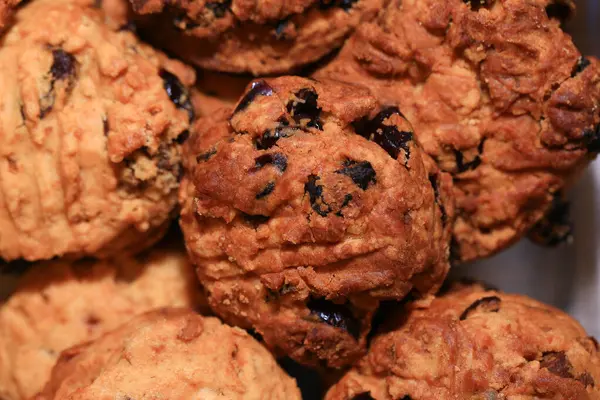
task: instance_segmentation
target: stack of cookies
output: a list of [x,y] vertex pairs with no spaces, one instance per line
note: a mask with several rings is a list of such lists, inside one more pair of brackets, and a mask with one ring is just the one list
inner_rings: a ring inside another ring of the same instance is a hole
[[526,236],[542,245],[557,245],[572,238],[563,195],[600,150],[600,61],[581,54],[560,25],[576,11],[572,0],[215,0],[0,0],[0,229],[1,287],[13,276],[17,285],[0,307],[0,400],[63,400],[206,399],[451,400],[600,399],[600,349],[597,341],[566,313],[523,296],[503,293],[480,283],[446,281],[450,266],[491,256]]

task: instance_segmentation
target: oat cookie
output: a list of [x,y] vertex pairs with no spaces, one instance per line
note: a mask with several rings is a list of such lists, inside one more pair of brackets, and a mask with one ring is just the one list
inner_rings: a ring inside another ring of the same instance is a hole
[[568,35],[561,30],[559,18],[566,18],[574,7],[572,1],[522,0],[449,1],[425,0],[392,0],[373,23],[362,24],[334,61],[315,75],[365,84],[385,103],[398,104],[412,124],[425,152],[435,159],[442,170],[453,173],[457,206],[454,254],[458,260],[467,261],[491,255],[517,241],[545,214],[559,190],[569,183],[600,149],[600,78],[597,59],[581,56]]
[[146,32],[157,44],[172,51],[184,59],[204,68],[230,72],[249,72],[256,75],[286,73],[319,59],[341,45],[346,37],[360,24],[374,17],[383,4],[384,0],[260,0],[253,1],[241,0],[218,0],[214,1],[196,0],[131,0],[134,10],[141,14],[154,15]]
[[326,400],[435,400],[468,399],[475,400],[600,399],[600,361],[598,344],[593,337],[589,337],[579,323],[561,311],[523,296],[502,293],[476,285],[458,287],[434,300],[428,305],[410,305],[405,314],[398,318],[399,325],[396,329],[375,338],[366,357],[327,393]]
[[381,299],[400,299],[410,292],[424,296],[438,289],[448,270],[449,236],[453,213],[449,175],[440,173],[421,151],[410,126],[396,107],[382,107],[367,89],[359,86],[295,77],[282,77],[253,82],[234,110],[225,110],[211,118],[199,120],[184,149],[185,174],[180,193],[182,208],[181,224],[189,253],[207,290],[211,308],[228,322],[256,330],[271,348],[304,363],[322,363],[335,367],[346,365],[363,353],[372,315]]
[[155,242],[167,229],[177,202],[176,194],[181,173],[179,144],[185,137],[194,113],[186,90],[194,81],[194,71],[179,62],[171,60],[140,42],[126,29],[114,30],[106,23],[107,15],[90,1],[39,0],[28,3],[15,14],[16,23],[5,33],[0,50],[0,243],[0,257],[8,260],[23,258],[31,261],[66,255],[78,257],[87,255],[101,257],[125,251],[134,252]]
[[184,309],[162,309],[138,317],[121,327],[95,341],[66,350],[61,356],[44,391],[35,400],[53,400],[68,399],[73,400],[158,399],[301,400],[301,396],[294,380],[284,373],[267,350],[243,330],[224,325],[216,318],[204,317]]
[[0,305],[0,399],[7,400],[28,399],[43,388],[61,351],[80,343],[94,339],[126,322],[134,316],[163,306],[192,307],[207,310],[206,300],[202,297],[194,271],[182,246],[164,244],[148,253],[137,256],[103,261],[54,261],[35,264],[20,280],[17,289],[4,305]]

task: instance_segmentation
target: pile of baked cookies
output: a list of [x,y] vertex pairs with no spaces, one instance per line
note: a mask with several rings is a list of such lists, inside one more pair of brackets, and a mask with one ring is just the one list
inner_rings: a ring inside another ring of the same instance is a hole
[[571,238],[563,193],[600,150],[600,62],[579,52],[560,24],[576,10],[569,0],[0,0],[0,256],[4,273],[19,277],[16,289],[0,307],[0,400],[109,399],[302,399],[295,372],[301,364],[328,385],[320,396],[313,390],[317,379],[309,378],[304,399],[447,400],[600,399],[600,349],[597,341],[564,312],[522,296],[502,293],[479,283],[444,282],[450,266],[492,255],[526,236],[541,244],[556,245]]

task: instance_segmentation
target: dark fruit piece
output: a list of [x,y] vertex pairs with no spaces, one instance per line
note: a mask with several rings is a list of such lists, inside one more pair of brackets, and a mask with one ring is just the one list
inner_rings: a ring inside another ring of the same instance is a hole
[[76,73],[76,60],[74,56],[68,53],[61,49],[52,50],[53,59],[53,63],[50,70],[52,77],[56,80],[60,80],[67,79],[74,76]]
[[594,387],[595,386],[595,382],[592,376],[587,372],[580,374],[577,378],[577,380],[587,387],[588,386]]
[[471,161],[467,162],[464,161],[464,157],[462,153],[458,150],[454,150],[457,168],[458,172],[460,173],[477,168],[481,163],[481,155],[483,152],[484,144],[485,140],[482,140],[479,144],[477,149],[479,153]]
[[553,200],[551,208],[547,213],[530,231],[528,235],[530,240],[537,244],[545,246],[553,247],[572,239],[573,227],[570,217],[570,204],[562,199],[560,195],[556,195]]
[[284,172],[287,168],[287,158],[284,154],[280,153],[274,153],[270,154],[265,154],[260,156],[255,159],[255,166],[249,172],[255,172],[261,169],[265,166],[271,164],[282,172]]
[[334,7],[338,7],[346,11],[349,11],[358,0],[320,0],[319,4],[319,8],[323,10],[326,10]]
[[585,70],[591,63],[586,57],[582,56],[578,59],[578,60],[574,68],[571,76],[574,77]]
[[263,80],[258,80],[251,83],[251,88],[244,96],[240,101],[234,111],[234,115],[235,114],[242,111],[247,108],[252,101],[258,96],[271,96],[273,93],[273,89]]
[[304,187],[305,193],[309,194],[310,201],[312,209],[318,214],[323,217],[325,217],[332,211],[330,206],[324,201],[323,196],[323,186],[316,183],[321,178],[315,175],[310,175],[307,182]]
[[190,135],[189,131],[188,130],[184,130],[176,139],[176,141],[178,144],[182,144],[186,142]]
[[226,0],[222,2],[209,2],[205,3],[205,7],[211,11],[215,17],[216,18],[223,18],[226,14],[226,13],[229,9],[231,4],[231,0]]
[[373,141],[383,148],[392,158],[397,159],[401,149],[405,152],[407,161],[410,157],[409,143],[413,138],[412,132],[401,131],[395,126],[385,125],[384,121],[395,114],[402,116],[402,115],[397,107],[390,107],[380,111],[371,121],[366,117],[353,123],[354,128],[357,134],[369,140]]
[[352,160],[346,160],[343,164],[344,168],[334,172],[345,175],[351,178],[356,185],[363,190],[367,189],[370,183],[375,184],[376,182],[376,173],[372,166],[370,162],[366,161],[359,162]]
[[208,160],[211,158],[217,153],[216,149],[213,148],[208,151],[197,156],[196,159],[197,163],[209,161]]
[[547,352],[542,354],[542,358],[540,360],[540,367],[548,369],[552,374],[565,378],[574,378],[572,371],[572,365],[563,351],[557,352],[551,351],[553,352]]
[[106,116],[102,116],[103,132],[105,136],[107,136],[110,130],[108,119]]
[[350,201],[352,201],[353,197],[351,194],[346,194],[343,201],[342,205],[340,206],[340,210],[335,214],[336,216],[343,217],[343,215],[342,210],[349,205]]
[[435,198],[435,201],[439,208],[441,213],[441,219],[443,224],[446,224],[447,220],[447,214],[444,206],[440,201],[440,197],[438,184],[437,179],[438,179],[437,175],[430,174],[429,176],[429,180],[433,189]]
[[193,108],[188,91],[177,77],[173,74],[161,68],[159,74],[163,81],[163,86],[171,101],[175,104],[177,108],[182,109],[187,111],[190,121],[192,121],[195,117]]
[[496,296],[488,296],[490,297],[485,297],[477,300],[468,307],[462,313],[459,318],[461,321],[466,319],[469,315],[471,313],[476,310],[480,309],[486,312],[498,312],[500,308],[501,299]]
[[489,8],[494,4],[494,0],[463,0],[466,4],[470,6],[471,10],[476,11],[477,11],[482,8]]
[[255,147],[260,150],[265,150],[269,149],[274,146],[280,139],[292,136],[296,132],[295,128],[289,127],[289,122],[282,117],[278,122],[280,123],[273,131],[269,130],[265,131],[262,136],[263,137],[255,138],[254,137]]
[[307,307],[311,310],[311,317],[318,319],[319,321],[338,328],[345,330],[355,338],[358,339],[360,328],[359,323],[350,310],[346,306],[333,303],[323,299],[312,299],[307,303]]
[[275,33],[274,35],[277,40],[282,40],[286,39],[285,35],[285,31],[288,25],[289,21],[288,19],[284,19],[277,22],[275,29]]
[[259,227],[258,226],[268,222],[269,218],[268,216],[258,215],[254,215],[243,213],[242,214],[243,219],[255,228]]
[[304,121],[307,121],[305,126],[312,127],[322,130],[322,123],[319,118],[322,110],[320,109],[317,102],[318,96],[314,89],[306,88],[295,93],[295,99],[287,103],[287,111],[289,112],[296,123],[300,124]]
[[272,182],[272,181],[268,183],[267,184],[255,197],[258,201],[259,200],[267,196],[272,193],[275,187],[275,182]]

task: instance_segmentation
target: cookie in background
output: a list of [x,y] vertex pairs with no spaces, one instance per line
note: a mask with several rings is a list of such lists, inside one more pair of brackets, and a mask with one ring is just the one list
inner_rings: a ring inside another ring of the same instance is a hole
[[40,390],[48,379],[53,366],[64,349],[94,339],[123,324],[133,317],[158,307],[190,307],[206,312],[208,308],[192,266],[180,241],[163,242],[154,249],[135,257],[123,257],[119,259],[99,261],[85,260],[70,262],[62,260],[36,263],[21,277],[16,290],[0,308],[0,397],[4,400],[17,400],[29,398]]
[[203,317],[189,310],[172,308],[158,310],[139,316],[128,323],[92,342],[71,348],[63,352],[52,373],[52,377],[41,394],[35,400],[87,399],[91,400],[160,398],[167,399],[285,400],[302,400],[295,381],[280,368],[271,354],[245,331],[222,324],[217,318]]
[[197,70],[197,75],[196,84],[191,93],[191,100],[197,118],[213,116],[216,111],[222,108],[233,108],[246,89],[252,78],[246,75],[237,75],[204,70]]
[[342,45],[347,36],[360,24],[374,18],[383,5],[384,0],[303,0],[281,1],[263,0],[252,2],[241,0],[227,0],[207,2],[203,0],[180,1],[166,0],[131,0],[134,10],[147,18],[138,19],[141,36],[159,48],[163,48],[189,62],[202,68],[219,71],[260,75],[289,73],[321,58]]
[[517,398],[525,400],[542,399],[600,399],[600,355],[597,341],[588,335],[578,322],[560,310],[523,296],[503,293],[474,284],[454,286],[430,302],[409,303],[404,312],[395,314],[396,324],[373,339],[368,354],[327,393],[326,400],[414,400],[491,399]]
[[420,0],[416,1],[391,1],[375,20],[361,25],[333,61],[315,74],[318,79],[326,77],[366,85],[385,104],[398,104],[415,129],[415,133],[425,152],[435,160],[442,171],[450,172],[454,177],[457,214],[454,230],[453,258],[457,261],[469,261],[489,256],[513,244],[527,233],[547,212],[561,189],[569,187],[600,149],[600,65],[595,58],[582,55],[561,27],[561,19],[567,18],[574,8],[573,1],[523,0],[473,1],[453,0]]
[[213,310],[228,323],[257,331],[272,351],[309,365],[320,364],[338,368],[349,364],[364,353],[372,316],[381,300],[400,299],[410,293],[425,297],[436,292],[448,271],[449,240],[453,213],[450,176],[439,172],[414,139],[412,128],[396,107],[381,106],[367,88],[355,85],[288,76],[254,81],[233,110],[223,109],[209,118],[198,120],[184,148],[185,173],[180,192],[182,211],[180,221],[187,247]]
[[170,59],[139,41],[131,31],[116,28],[115,19],[121,18],[113,0],[109,16],[91,0],[39,0],[26,3],[14,15],[15,22],[3,36],[0,45],[0,155],[0,258],[7,260],[23,258],[30,261],[49,259],[55,256],[84,257],[105,257],[125,252],[134,253],[150,246],[162,237],[171,222],[177,202],[177,190],[181,176],[180,146],[193,118],[193,111],[187,90],[195,81],[195,71],[180,62]]

